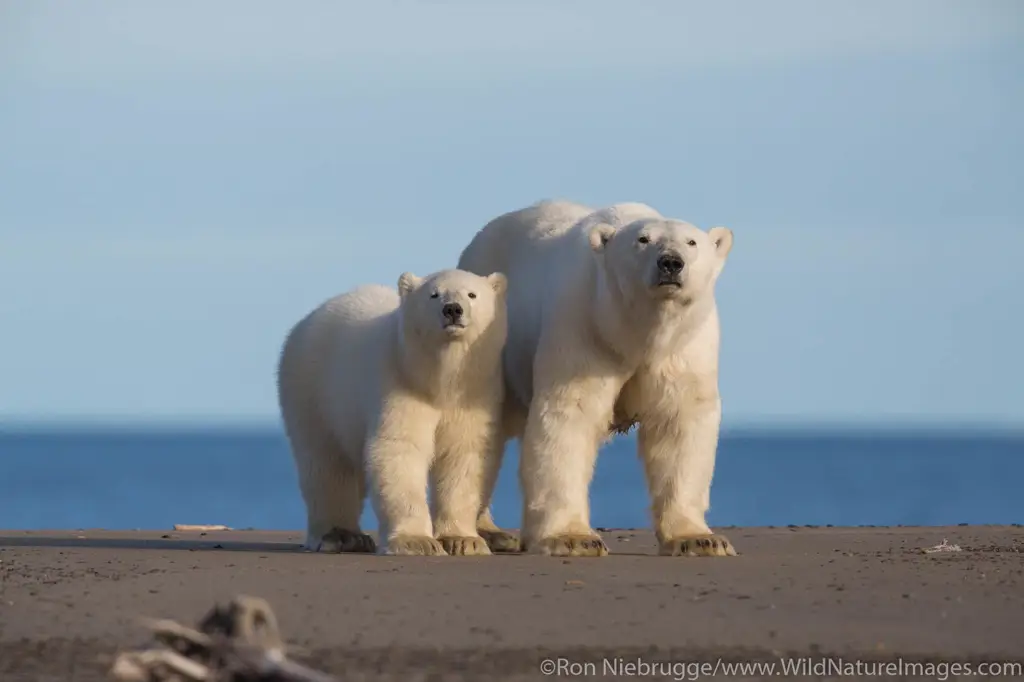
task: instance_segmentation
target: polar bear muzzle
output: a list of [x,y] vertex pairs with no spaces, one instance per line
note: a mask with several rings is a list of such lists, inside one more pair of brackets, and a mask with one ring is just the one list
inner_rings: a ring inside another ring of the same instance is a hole
[[448,302],[443,305],[441,310],[445,328],[453,327],[462,328],[466,327],[464,316],[464,308],[457,302]]
[[681,288],[682,284],[682,275],[685,267],[685,263],[679,253],[672,251],[666,251],[659,256],[656,261],[658,277],[658,286],[665,286]]

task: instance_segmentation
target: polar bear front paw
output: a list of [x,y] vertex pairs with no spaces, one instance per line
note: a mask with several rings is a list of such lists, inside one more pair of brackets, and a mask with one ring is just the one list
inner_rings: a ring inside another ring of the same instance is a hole
[[408,556],[447,556],[447,552],[440,542],[432,537],[424,536],[401,535],[390,539],[387,544],[386,554]]
[[609,550],[600,536],[583,534],[563,534],[542,539],[529,547],[529,552],[553,556],[586,557],[600,557],[609,555]]
[[483,537],[475,536],[443,536],[438,539],[440,543],[449,556],[472,556],[491,555],[491,551],[487,543]]
[[492,553],[517,553],[521,551],[521,546],[520,539],[516,536],[510,533],[499,530],[492,531],[488,530],[478,530],[480,536],[484,539]]
[[737,556],[737,552],[727,538],[722,535],[706,535],[684,536],[669,539],[660,544],[659,555],[666,556],[709,557]]
[[315,551],[323,553],[376,553],[376,545],[372,537],[359,531],[355,531],[338,528],[334,528],[322,536],[318,543],[311,547]]

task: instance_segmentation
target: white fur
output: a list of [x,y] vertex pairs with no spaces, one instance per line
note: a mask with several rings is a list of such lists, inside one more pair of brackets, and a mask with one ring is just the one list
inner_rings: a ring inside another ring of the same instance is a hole
[[[732,231],[719,227],[706,232],[682,221],[664,218],[648,205],[629,203],[597,210],[566,201],[548,201],[495,218],[477,234],[461,256],[458,267],[475,272],[501,271],[508,276],[509,333],[504,353],[506,389],[506,437],[522,438],[520,477],[524,495],[523,541],[527,552],[592,554],[570,550],[571,538],[597,538],[590,524],[588,493],[598,448],[613,429],[639,422],[639,449],[651,496],[654,527],[665,554],[686,539],[713,537],[705,521],[722,409],[718,390],[719,322],[713,289],[732,244]],[[685,261],[683,287],[656,287],[657,256],[673,250]],[[640,235],[648,235],[649,244],[638,243]]]
[[[476,519],[493,485],[501,458],[500,417],[504,389],[500,369],[501,350],[506,336],[505,277],[498,273],[485,277],[450,269],[421,279],[407,272],[400,277],[397,290],[375,285],[361,287],[325,302],[297,324],[288,335],[279,364],[280,406],[308,514],[307,549],[325,549],[325,536],[337,530],[361,535],[359,520],[365,497],[369,492],[388,553],[443,553],[434,538],[470,538],[478,553],[488,553],[476,529]],[[465,311],[466,328],[447,327],[441,306],[457,302]],[[428,479],[432,491],[433,519],[427,497]]]

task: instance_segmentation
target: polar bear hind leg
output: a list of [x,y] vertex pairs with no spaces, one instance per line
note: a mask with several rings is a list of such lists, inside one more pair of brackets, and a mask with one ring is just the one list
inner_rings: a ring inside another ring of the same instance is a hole
[[307,508],[307,533],[304,547],[310,551],[329,553],[373,553],[377,550],[373,538],[360,530],[360,518],[366,498],[366,488],[364,474],[328,438],[310,438],[308,434],[303,437],[292,437],[292,446],[296,452],[296,459],[300,462],[299,473],[300,488]]
[[490,507],[503,460],[505,448],[508,442],[521,437],[524,431],[527,415],[526,410],[518,406],[515,400],[507,399],[503,409],[502,435],[491,454],[484,462],[484,488],[481,508],[477,521],[477,531],[485,540],[493,553],[517,553],[522,551],[522,543],[517,535],[501,529],[494,521]]
[[494,521],[490,508],[490,504],[496,484],[502,461],[504,442],[499,449],[489,458],[484,462],[482,503],[477,517],[476,524],[477,533],[483,538],[492,553],[518,553],[521,549],[521,543],[517,536],[501,529]]
[[492,553],[517,553],[521,551],[521,543],[519,537],[512,533],[501,529],[494,521],[489,507],[485,507],[480,513],[477,520],[477,532],[484,539]]

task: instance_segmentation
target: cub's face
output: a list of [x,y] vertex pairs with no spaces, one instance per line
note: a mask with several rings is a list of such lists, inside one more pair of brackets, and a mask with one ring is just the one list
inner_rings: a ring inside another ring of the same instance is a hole
[[590,238],[592,248],[603,256],[603,265],[609,278],[631,299],[644,296],[659,300],[691,300],[711,290],[721,271],[732,245],[732,232],[726,228],[717,226],[707,233],[688,223],[676,220],[648,218],[636,221],[617,229],[609,225],[598,225],[591,229]]
[[505,317],[505,293],[508,281],[502,273],[494,273],[486,277],[460,270],[446,270],[421,278],[411,273],[404,273],[399,279],[398,288],[402,301],[402,312],[406,327],[419,335],[449,341],[472,341],[499,322],[504,329]]

